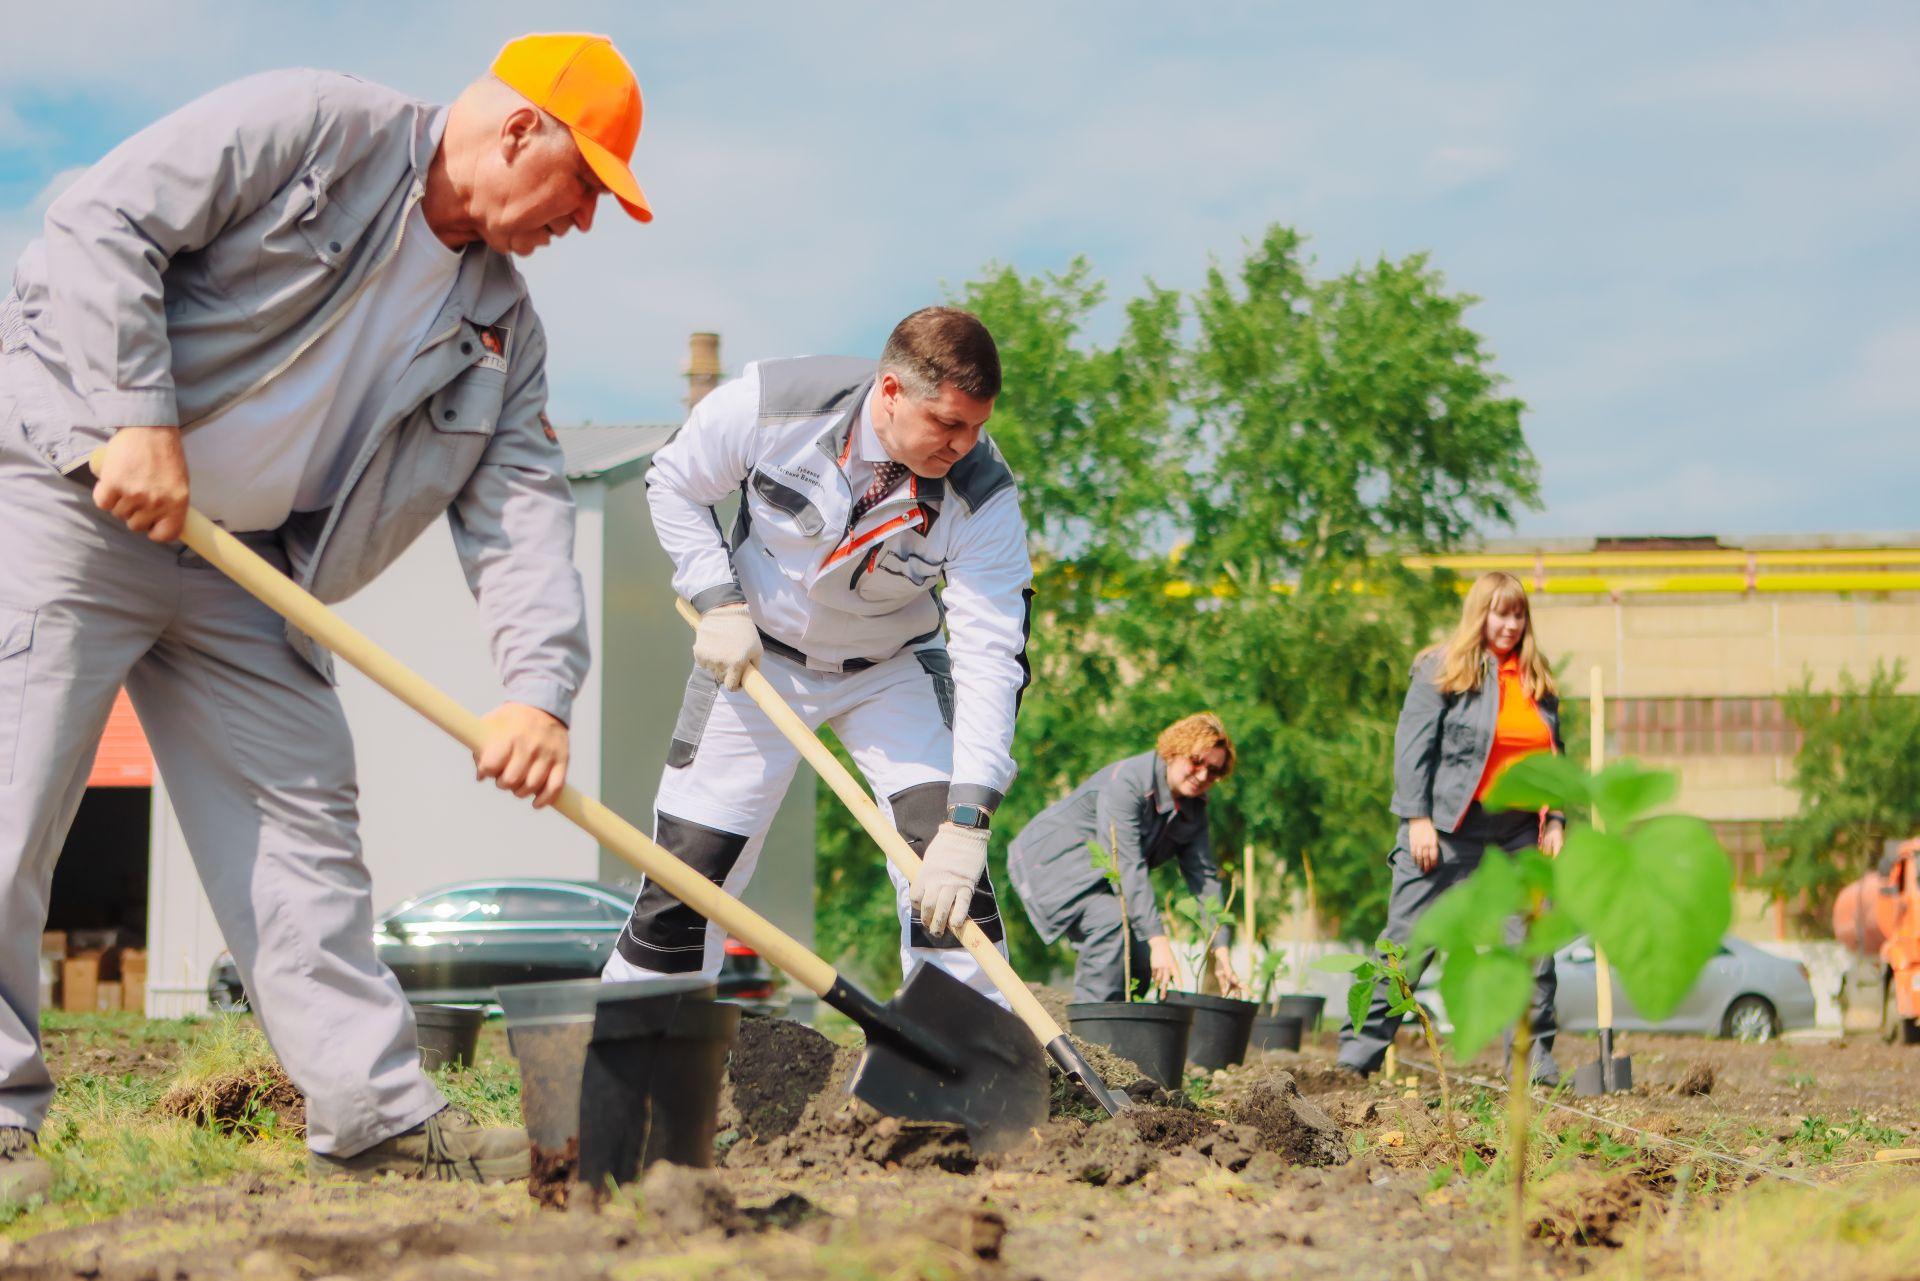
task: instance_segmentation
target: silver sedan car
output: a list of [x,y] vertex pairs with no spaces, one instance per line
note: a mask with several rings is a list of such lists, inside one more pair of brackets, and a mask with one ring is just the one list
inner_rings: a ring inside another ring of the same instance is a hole
[[[1743,940],[1728,935],[1678,1008],[1657,1023],[1642,1016],[1613,974],[1614,1026],[1617,1030],[1712,1035],[1757,1042],[1768,1041],[1786,1031],[1815,1026],[1815,999],[1805,965],[1767,952]],[[1560,1031],[1589,1034],[1597,1029],[1595,953],[1589,940],[1581,937],[1554,954],[1558,984],[1555,1010]],[[1451,1030],[1437,987],[1439,963],[1423,974],[1418,995],[1443,1030]]]
[[[1815,997],[1804,964],[1774,955],[1744,940],[1727,936],[1681,1004],[1664,1019],[1654,1023],[1640,1014],[1613,975],[1614,1027],[1625,1030],[1716,1035],[1748,1041],[1768,1041],[1785,1031],[1812,1027],[1815,1022]],[[1562,1031],[1591,1032],[1596,1029],[1596,964],[1592,944],[1582,937],[1556,953],[1558,1022]]]

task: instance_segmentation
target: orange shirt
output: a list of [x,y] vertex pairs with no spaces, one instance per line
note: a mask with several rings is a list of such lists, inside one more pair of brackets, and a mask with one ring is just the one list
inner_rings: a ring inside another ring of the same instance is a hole
[[1499,774],[1521,757],[1554,750],[1551,733],[1534,700],[1528,693],[1522,677],[1516,651],[1499,664],[1499,706],[1492,747],[1474,799],[1482,801]]

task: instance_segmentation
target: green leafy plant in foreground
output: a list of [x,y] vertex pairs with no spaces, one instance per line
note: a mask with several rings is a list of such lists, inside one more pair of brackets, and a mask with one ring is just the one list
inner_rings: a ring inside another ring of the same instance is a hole
[[1524,758],[1503,773],[1484,802],[1489,810],[1556,810],[1593,817],[1570,826],[1559,858],[1550,860],[1532,847],[1509,857],[1490,851],[1473,874],[1438,899],[1416,926],[1410,946],[1446,955],[1439,989],[1453,1022],[1453,1049],[1470,1058],[1510,1027],[1513,1031],[1508,1149],[1513,1189],[1509,1244],[1513,1272],[1520,1275],[1525,1225],[1530,1001],[1533,963],[1584,933],[1605,952],[1624,989],[1649,1020],[1665,1018],[1685,996],[1717,949],[1732,917],[1732,865],[1706,822],[1684,816],[1643,817],[1676,794],[1677,777],[1622,760],[1592,775],[1564,756],[1542,754]]

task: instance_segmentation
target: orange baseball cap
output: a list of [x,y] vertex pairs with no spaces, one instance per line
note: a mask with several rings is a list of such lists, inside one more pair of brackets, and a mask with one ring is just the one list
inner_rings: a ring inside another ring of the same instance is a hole
[[492,64],[491,73],[542,110],[567,125],[588,164],[633,218],[644,223],[654,218],[649,204],[631,171],[632,152],[642,124],[642,98],[635,74],[607,37],[586,33],[531,34],[506,43]]

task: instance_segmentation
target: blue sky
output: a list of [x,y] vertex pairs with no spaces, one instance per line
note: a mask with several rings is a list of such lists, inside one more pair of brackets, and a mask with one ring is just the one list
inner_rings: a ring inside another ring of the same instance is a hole
[[1546,508],[1522,520],[1525,535],[1920,529],[1920,7],[1890,4],[1351,5],[1205,4],[493,4],[68,5],[9,11],[0,58],[0,260],[11,263],[65,177],[141,125],[215,84],[269,66],[312,65],[347,70],[441,101],[482,70],[501,42],[529,26],[609,32],[639,71],[648,106],[636,167],[659,215],[647,228],[611,216],[525,264],[551,334],[555,418],[659,421],[677,416],[687,331],[720,330],[729,367],[762,355],[875,350],[894,319],[996,260],[1043,272],[1084,253],[1120,296],[1146,278],[1184,288],[1275,220],[1306,231],[1323,270],[1426,249],[1454,287],[1485,299],[1472,315],[1530,412],[1526,431],[1542,465]]

